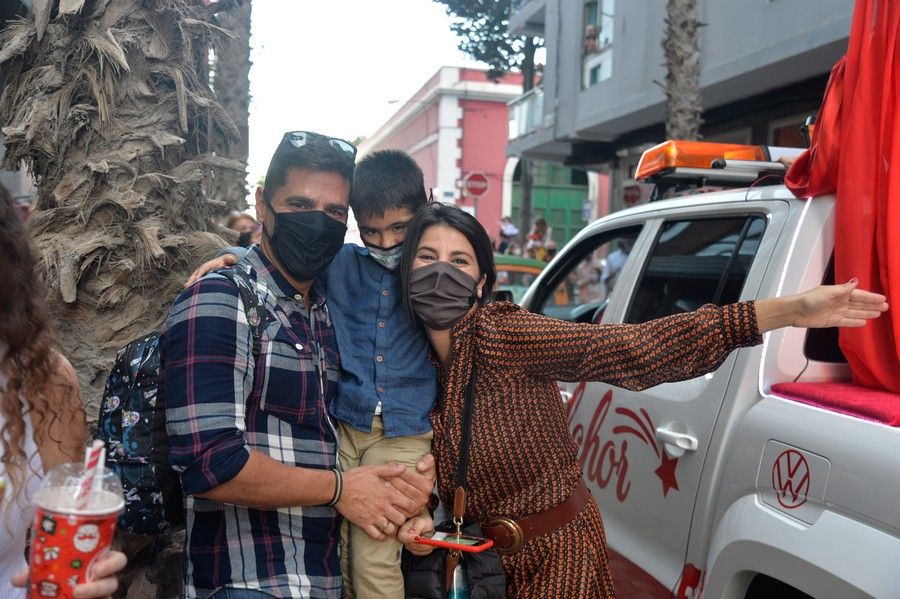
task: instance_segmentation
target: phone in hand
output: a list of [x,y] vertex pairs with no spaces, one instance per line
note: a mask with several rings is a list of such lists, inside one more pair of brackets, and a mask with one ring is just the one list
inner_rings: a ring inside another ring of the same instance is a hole
[[433,531],[419,535],[414,538],[415,542],[453,550],[477,553],[488,549],[493,546],[493,540],[479,537],[458,534],[454,532]]

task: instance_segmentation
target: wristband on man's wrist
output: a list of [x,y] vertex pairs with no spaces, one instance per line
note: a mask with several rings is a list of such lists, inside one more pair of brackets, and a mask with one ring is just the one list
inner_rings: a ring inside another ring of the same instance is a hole
[[342,474],[339,469],[332,469],[335,475],[335,488],[334,493],[331,499],[327,504],[329,506],[334,506],[340,501],[342,494],[343,487]]

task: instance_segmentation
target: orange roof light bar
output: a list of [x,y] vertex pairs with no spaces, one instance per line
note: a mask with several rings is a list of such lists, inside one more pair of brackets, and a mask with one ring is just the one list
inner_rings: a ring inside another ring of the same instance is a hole
[[644,152],[638,164],[635,175],[636,180],[645,180],[668,170],[678,168],[692,168],[709,169],[713,161],[721,158],[735,160],[750,160],[763,161],[768,160],[765,148],[761,146],[693,141],[676,141],[670,140],[652,147]]

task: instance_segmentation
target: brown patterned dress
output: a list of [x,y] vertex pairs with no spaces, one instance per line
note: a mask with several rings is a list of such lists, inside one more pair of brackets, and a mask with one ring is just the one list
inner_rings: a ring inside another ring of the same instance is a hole
[[[569,433],[556,381],[602,381],[636,391],[666,382],[692,378],[716,369],[733,349],[760,343],[753,302],[718,307],[709,305],[690,313],[674,315],[639,325],[597,325],[575,324],[536,315],[510,303],[490,304],[469,314],[453,326],[450,366],[440,372],[441,395],[432,414],[439,491],[444,505],[452,505],[456,465],[458,461],[464,388],[476,363],[478,371],[473,413],[468,480],[467,518],[480,522],[496,516],[520,518],[557,506],[573,492],[582,476],[573,439]],[[579,516],[558,530],[528,542],[520,552],[502,558],[507,578],[508,598],[591,598],[614,597],[603,525],[597,504],[593,499]]]

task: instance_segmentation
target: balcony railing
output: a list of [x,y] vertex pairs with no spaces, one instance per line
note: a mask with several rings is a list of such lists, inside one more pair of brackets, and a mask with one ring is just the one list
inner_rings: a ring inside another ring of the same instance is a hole
[[543,105],[544,95],[541,87],[536,87],[509,102],[508,107],[509,129],[509,139],[515,139],[532,133],[542,127],[543,121]]

